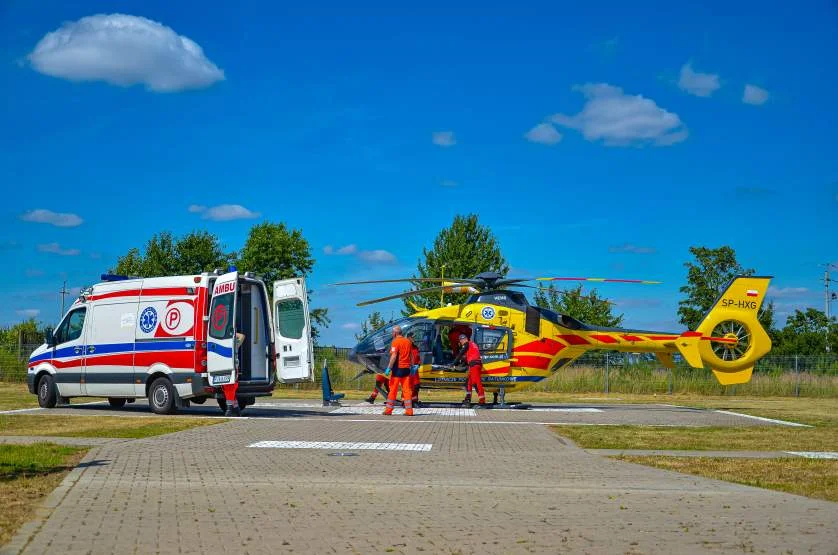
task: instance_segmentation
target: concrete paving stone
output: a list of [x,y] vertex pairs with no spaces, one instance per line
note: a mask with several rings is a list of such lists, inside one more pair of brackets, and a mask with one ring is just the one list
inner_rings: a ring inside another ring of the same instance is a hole
[[[430,415],[419,418],[330,414],[326,408],[259,408],[267,416],[233,421],[163,436],[95,446],[83,460],[88,464],[27,542],[23,553],[152,553],[396,552],[529,553],[585,552],[598,553],[685,553],[715,551],[834,552],[838,537],[834,522],[837,504],[620,462],[577,448],[542,425],[546,412],[476,410],[475,416]],[[727,414],[655,405],[617,407],[596,404],[603,412],[574,412],[560,415],[589,423],[614,423],[623,419],[662,424],[755,426],[767,424]],[[334,457],[321,450],[247,448],[259,441],[430,443],[431,451],[360,451],[354,457]],[[87,404],[84,414],[109,413]]]

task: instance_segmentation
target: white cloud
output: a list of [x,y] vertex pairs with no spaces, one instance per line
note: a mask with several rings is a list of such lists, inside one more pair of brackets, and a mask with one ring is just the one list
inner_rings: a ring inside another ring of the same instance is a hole
[[21,317],[29,319],[29,318],[33,318],[37,317],[40,313],[40,309],[23,309],[19,310],[16,310],[16,314]]
[[[201,209],[202,219],[216,221],[225,221],[241,219],[251,219],[260,217],[260,213],[251,211],[241,205],[235,204],[225,204],[207,208]],[[195,212],[193,209],[189,211]]]
[[560,142],[562,138],[562,134],[558,132],[552,124],[548,123],[540,123],[528,131],[524,136],[528,141],[548,145],[552,145]]
[[50,224],[59,227],[75,227],[83,224],[83,219],[73,213],[58,213],[44,209],[36,209],[24,213],[20,217],[21,220],[29,222]]
[[443,147],[447,147],[454,146],[456,142],[455,136],[453,131],[439,131],[437,132],[433,132],[432,136],[432,140],[433,144]]
[[208,59],[199,45],[168,27],[143,17],[121,14],[99,14],[64,23],[59,29],[44,35],[27,58],[36,72],[73,81],[101,81],[120,86],[143,84],[149,90],[157,92],[170,92],[206,87],[225,78],[224,72]]
[[76,256],[80,254],[80,250],[74,248],[66,249],[61,247],[56,241],[52,243],[42,244],[37,245],[37,250],[40,252],[57,254],[63,256]]
[[350,323],[345,323],[341,325],[341,328],[347,330],[357,330],[361,328],[360,324],[349,322]]
[[806,295],[811,291],[805,287],[790,287],[780,288],[770,285],[767,291],[767,296],[777,298],[781,298],[796,297]]
[[201,213],[205,211],[206,211],[207,207],[205,205],[201,205],[191,204],[188,208],[188,212],[193,213]]
[[369,262],[378,262],[385,263],[394,262],[396,259],[395,255],[385,250],[378,249],[376,250],[361,251],[358,255],[362,260]]
[[609,247],[609,252],[614,253],[648,254],[654,254],[656,251],[656,249],[652,247],[639,246],[632,244],[626,243],[619,246],[613,246]]
[[720,88],[721,86],[718,74],[702,73],[694,70],[689,62],[682,66],[678,83],[679,88],[691,94],[701,97],[709,97],[714,92]]
[[659,146],[670,145],[686,140],[688,131],[678,116],[657,106],[655,102],[640,95],[626,95],[621,88],[604,83],[596,84],[589,84],[573,87],[583,93],[587,100],[583,108],[579,113],[572,116],[557,114],[550,119],[557,125],[579,130],[588,141],[602,140],[607,146],[626,146],[641,145],[650,143]]
[[762,105],[768,100],[769,96],[768,91],[760,87],[750,84],[746,84],[744,88],[742,101],[747,104],[754,105]]
[[357,253],[357,246],[354,244],[349,244],[344,246],[337,249],[330,245],[324,246],[324,253],[328,255],[349,255]]

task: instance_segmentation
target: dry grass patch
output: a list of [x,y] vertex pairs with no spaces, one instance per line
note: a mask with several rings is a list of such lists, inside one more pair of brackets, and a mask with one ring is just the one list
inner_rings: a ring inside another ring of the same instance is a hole
[[31,518],[35,508],[61,481],[72,468],[76,466],[88,449],[62,446],[45,443],[28,445],[0,445],[0,505],[3,509],[0,513],[0,546],[8,542],[19,527]]
[[0,382],[0,410],[10,410],[22,408],[38,407],[37,397],[29,393],[26,384]]
[[551,427],[555,432],[571,439],[584,449],[654,449],[677,450],[748,450],[765,451],[788,450],[817,451],[838,451],[838,426],[829,426],[810,428],[801,428],[782,426],[712,427],[664,427],[642,426],[582,426],[565,425]]
[[710,478],[832,501],[838,501],[838,461],[795,458],[751,459],[689,457],[620,456],[615,458],[624,461]]
[[37,414],[0,415],[0,435],[34,436],[85,437],[121,438],[142,438],[156,436],[180,431],[196,427],[217,424],[228,420],[187,417],[147,417],[72,416],[66,416]]

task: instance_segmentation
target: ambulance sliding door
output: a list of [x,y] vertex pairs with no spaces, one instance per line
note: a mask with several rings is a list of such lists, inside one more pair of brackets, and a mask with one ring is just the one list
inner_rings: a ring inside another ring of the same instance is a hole
[[238,272],[230,272],[217,278],[213,288],[209,317],[207,348],[208,385],[215,386],[230,384],[236,382],[235,364],[237,352],[235,344],[236,326],[236,308],[238,281]]
[[277,356],[277,370],[279,380],[284,383],[293,383],[313,380],[311,328],[306,288],[304,277],[275,281],[273,287],[273,308],[275,324],[275,341]]

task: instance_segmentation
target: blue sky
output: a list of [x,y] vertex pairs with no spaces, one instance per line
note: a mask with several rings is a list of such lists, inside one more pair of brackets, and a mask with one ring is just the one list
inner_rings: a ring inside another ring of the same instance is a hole
[[[324,4],[251,3],[132,1],[81,2],[11,0],[0,4],[0,176],[7,200],[0,209],[0,248],[9,262],[0,299],[0,324],[31,315],[49,323],[58,319],[58,290],[66,277],[70,288],[93,283],[123,252],[163,230],[209,229],[231,249],[240,247],[251,225],[268,218],[303,230],[315,253],[314,305],[329,307],[333,322],[323,341],[347,346],[367,310],[353,307],[362,298],[399,291],[396,287],[334,289],[328,282],[411,275],[422,250],[457,213],[473,212],[493,228],[515,275],[583,275],[663,280],[659,286],[603,286],[598,289],[617,302],[628,326],[678,329],[676,311],[690,245],[733,246],[744,265],[775,276],[772,293],[781,313],[809,305],[823,309],[822,262],[838,260],[838,119],[833,92],[838,89],[838,9],[834,3],[717,2],[660,9],[660,3],[603,3],[593,6],[527,3],[499,8],[447,2],[404,8],[392,3]],[[385,313],[401,309],[399,301],[380,306]]]

